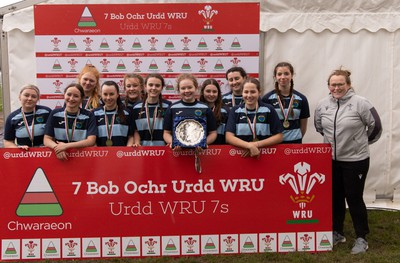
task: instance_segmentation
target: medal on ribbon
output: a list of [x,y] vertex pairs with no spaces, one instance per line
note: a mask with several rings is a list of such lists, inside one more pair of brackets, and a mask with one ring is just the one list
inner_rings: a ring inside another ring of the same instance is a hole
[[288,120],[284,120],[283,125],[283,127],[287,129],[288,128],[290,127],[290,124]]
[[247,122],[253,137],[253,141],[258,141],[256,130],[256,123],[258,107],[258,103],[257,103],[255,111],[255,114],[252,122],[248,116],[247,112],[247,108],[245,107],[244,106],[245,113],[247,120]]
[[78,110],[77,114],[74,119],[71,130],[71,133],[70,131],[68,119],[67,112],[65,109],[64,113],[64,117],[65,127],[66,136],[68,143],[74,140],[73,139],[73,138],[75,130],[78,117],[80,113],[80,110]]
[[157,116],[158,108],[158,102],[155,109],[154,110],[152,120],[150,117],[150,111],[148,102],[146,100],[145,104],[146,116],[149,132],[151,137],[151,141],[153,141],[153,136],[154,128]]
[[105,118],[106,132],[107,138],[106,142],[106,146],[111,146],[113,145],[112,138],[113,125],[115,120],[116,113],[118,109],[117,107],[115,111],[112,115],[112,118],[110,122],[104,106],[104,114]]
[[91,105],[92,98],[90,97],[89,97],[86,102],[84,109],[90,110],[92,108]]
[[112,147],[113,143],[111,139],[107,139],[106,142],[106,146],[110,147],[111,145]]
[[34,130],[35,112],[35,108],[33,112],[32,122],[30,128],[26,117],[26,116],[24,112],[21,107],[21,111],[23,119],[24,124],[28,134],[29,138],[31,141],[32,148],[34,145]]
[[283,116],[284,117],[283,122],[283,127],[286,129],[290,127],[290,124],[288,119],[290,110],[292,107],[294,100],[294,95],[292,94],[290,98],[290,101],[286,112],[285,110],[282,101],[279,95],[277,97],[279,105],[280,108]]

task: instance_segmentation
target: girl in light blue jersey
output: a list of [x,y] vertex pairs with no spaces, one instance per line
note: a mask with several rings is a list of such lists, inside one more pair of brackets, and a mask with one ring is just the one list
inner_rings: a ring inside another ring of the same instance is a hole
[[258,158],[260,154],[260,148],[274,145],[282,142],[283,137],[282,133],[283,129],[276,112],[271,105],[262,103],[259,99],[261,90],[259,80],[252,78],[248,78],[243,84],[243,98],[245,103],[234,107],[230,111],[226,128],[226,142],[234,146],[244,149],[242,157],[246,157],[249,156]]
[[96,118],[98,130],[98,134],[96,142],[97,146],[133,146],[133,135],[134,127],[132,117],[129,110],[126,109],[120,98],[118,84],[113,81],[105,81],[101,87],[101,96],[104,106],[100,106],[92,112]]
[[206,103],[213,112],[216,119],[217,125],[217,139],[212,143],[218,145],[225,144],[225,128],[229,110],[229,108],[222,103],[222,98],[220,86],[217,80],[213,79],[207,79],[201,84],[200,95],[200,101]]
[[135,104],[132,110],[136,128],[135,133],[135,142],[134,146],[164,146],[165,144],[163,137],[163,124],[165,111],[170,106],[171,102],[162,98],[162,91],[165,84],[164,78],[159,74],[149,74],[144,81],[145,89],[145,93],[143,101]]
[[58,159],[64,160],[68,159],[66,151],[71,148],[80,148],[94,146],[96,142],[97,130],[96,120],[92,112],[81,108],[80,106],[84,97],[84,92],[82,86],[76,83],[72,83],[65,88],[64,92],[65,106],[61,108],[55,109],[51,112],[46,125],[44,140],[44,145],[54,150]]
[[33,85],[27,85],[22,87],[19,96],[21,107],[17,110],[13,112],[7,117],[4,130],[4,148],[20,148],[27,150],[31,147],[38,147],[43,146],[43,140],[46,122],[51,111],[51,109],[45,106],[37,105],[40,97],[39,89]]

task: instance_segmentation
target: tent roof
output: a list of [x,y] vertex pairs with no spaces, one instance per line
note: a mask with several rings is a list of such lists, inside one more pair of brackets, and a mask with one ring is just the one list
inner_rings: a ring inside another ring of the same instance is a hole
[[311,30],[315,32],[320,32],[324,30],[329,30],[336,33],[341,30],[346,29],[354,33],[364,29],[373,32],[383,29],[393,32],[400,28],[400,1],[396,0],[338,0],[334,1],[318,0],[267,0],[262,2],[261,9],[261,21],[260,30],[265,32],[271,29],[275,29],[281,32],[285,32],[290,29],[300,32],[307,30]]
[[[272,29],[275,29],[281,32],[285,32],[290,29],[300,32],[307,30],[318,32],[325,30],[336,32],[346,29],[354,33],[364,29],[373,32],[383,29],[388,31],[393,32],[400,28],[400,1],[396,0],[338,0],[334,1],[318,0],[260,0],[261,5],[260,30],[265,32]],[[11,10],[5,16],[3,27],[3,31],[7,32],[14,29],[19,29],[24,32],[32,31],[34,27],[33,16],[33,5],[22,9]],[[81,4],[88,3],[91,1],[61,0],[48,0],[47,3],[62,4]],[[95,4],[118,3],[132,3],[132,1],[124,0],[115,1],[109,0],[97,0]],[[23,2],[29,3],[42,2],[37,0],[27,0]],[[149,3],[149,1],[136,0],[135,3]],[[256,2],[253,0],[242,0],[237,2]],[[217,2],[232,2],[232,0],[220,0]],[[177,0],[168,2],[188,2],[188,1]],[[165,2],[167,1],[150,1],[153,2]],[[193,2],[207,2],[205,1],[190,1]]]

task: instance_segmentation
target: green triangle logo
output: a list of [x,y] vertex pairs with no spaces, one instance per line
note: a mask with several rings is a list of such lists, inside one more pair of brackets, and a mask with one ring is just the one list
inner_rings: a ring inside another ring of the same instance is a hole
[[85,7],[85,8],[78,23],[78,27],[96,27],[96,23],[88,7]]
[[16,214],[21,217],[38,216],[58,216],[62,215],[63,211],[53,190],[44,172],[40,167],[35,172],[20,202],[17,209]]
[[90,241],[87,247],[86,248],[86,252],[93,253],[97,252],[98,251],[93,241],[94,240],[90,240]]
[[130,240],[127,246],[126,247],[125,251],[129,252],[128,251],[134,252],[137,251],[137,248],[133,241],[134,240]]

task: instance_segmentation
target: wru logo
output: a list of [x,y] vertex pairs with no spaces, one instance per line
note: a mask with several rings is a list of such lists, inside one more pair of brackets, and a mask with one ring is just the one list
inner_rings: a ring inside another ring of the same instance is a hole
[[300,162],[294,165],[294,169],[295,175],[289,173],[280,175],[279,178],[279,182],[283,185],[289,183],[295,193],[296,194],[290,196],[294,203],[298,203],[301,209],[303,209],[306,207],[306,203],[311,203],[315,196],[310,193],[316,183],[323,184],[325,181],[325,174],[315,173],[309,175],[310,169],[310,165],[304,162]]

